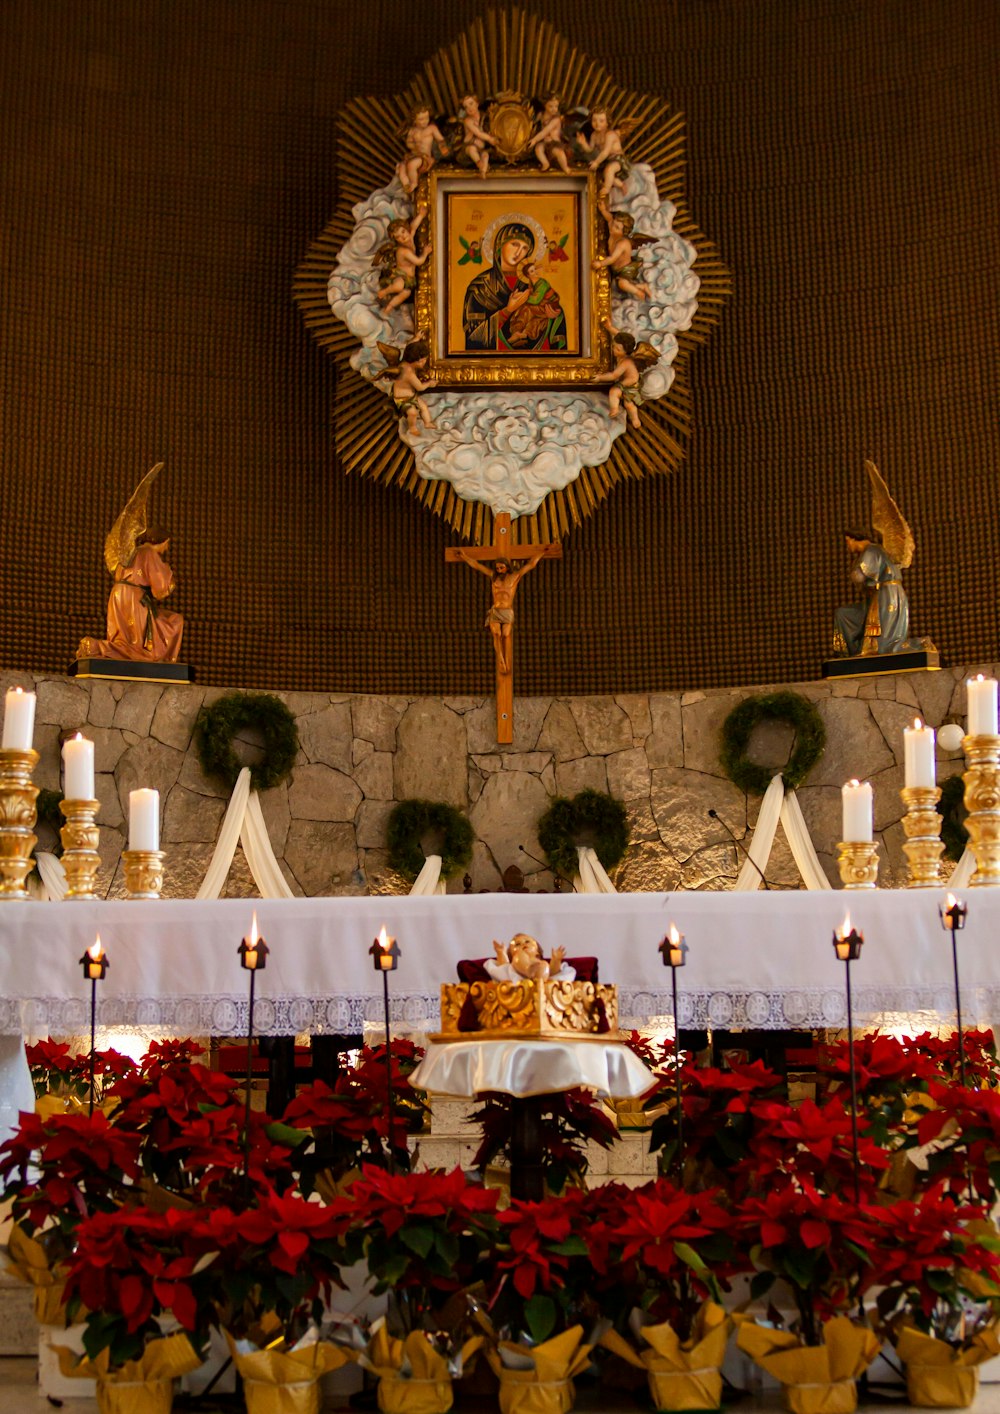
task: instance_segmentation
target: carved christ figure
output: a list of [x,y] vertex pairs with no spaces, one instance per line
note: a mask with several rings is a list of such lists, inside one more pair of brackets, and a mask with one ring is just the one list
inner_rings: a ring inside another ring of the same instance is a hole
[[517,587],[522,577],[536,566],[546,552],[543,546],[538,548],[528,557],[523,560],[519,568],[513,569],[509,561],[499,557],[493,564],[492,570],[478,560],[474,559],[464,547],[458,547],[458,552],[462,560],[471,568],[491,579],[492,602],[485,620],[485,626],[490,630],[500,671],[505,674],[510,673],[510,657],[508,649],[511,640],[514,620],[513,602]]

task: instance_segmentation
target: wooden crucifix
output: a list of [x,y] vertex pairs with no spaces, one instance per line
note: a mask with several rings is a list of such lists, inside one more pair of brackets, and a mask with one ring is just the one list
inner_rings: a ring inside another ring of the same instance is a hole
[[[445,551],[446,562],[463,562],[491,579],[492,598],[485,625],[491,632],[496,662],[496,714],[498,743],[510,744],[513,736],[513,601],[519,580],[544,558],[562,558],[562,548],[558,543],[516,546],[512,543],[510,515],[501,512],[495,517],[493,543],[480,547],[448,547]],[[493,569],[487,568],[487,562],[493,562]],[[519,569],[515,566],[517,561],[523,561]]]

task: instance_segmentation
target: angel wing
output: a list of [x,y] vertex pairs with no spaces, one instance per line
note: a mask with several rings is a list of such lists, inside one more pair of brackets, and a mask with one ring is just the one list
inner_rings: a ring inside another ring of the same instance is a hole
[[104,552],[105,563],[110,573],[114,574],[119,566],[126,567],[131,564],[135,554],[138,539],[149,528],[148,503],[150,492],[154,481],[164,464],[162,462],[155,465],[144,477],[135,490],[106,538]]
[[655,243],[660,238],[647,235],[633,231],[628,237],[631,242],[634,250],[646,245]]
[[618,133],[619,139],[623,145],[626,141],[640,125],[640,118],[636,116],[624,117],[619,121],[612,125]]
[[900,568],[908,568],[912,562],[915,545],[913,533],[892,497],[887,486],[873,462],[866,460],[865,469],[871,486],[872,500],[871,520],[873,529],[881,538],[883,546],[889,556],[899,564]]
[[372,265],[380,268],[391,266],[394,262],[394,258],[396,247],[395,242],[391,240],[387,240],[377,249],[372,259]]
[[631,356],[641,373],[659,361],[660,353],[649,343],[644,341],[636,344]]
[[380,341],[376,341],[376,345],[383,358],[385,359],[389,369],[396,369],[400,365],[402,349],[385,344]]

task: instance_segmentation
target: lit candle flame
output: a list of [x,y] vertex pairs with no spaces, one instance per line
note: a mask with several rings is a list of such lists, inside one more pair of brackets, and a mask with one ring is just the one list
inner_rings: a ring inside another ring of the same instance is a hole
[[860,782],[858,779],[854,778],[847,783],[849,787],[855,788],[859,786]]
[[946,897],[946,909],[949,910],[953,909],[957,903],[957,898],[953,893],[949,892]]
[[921,719],[918,717],[914,719],[913,728],[915,730],[922,730],[923,725]]
[[385,927],[383,925],[380,930],[377,941],[379,946],[382,951],[387,951],[390,945],[390,941],[387,935]]
[[252,915],[252,921],[249,939],[248,940],[251,948],[256,948],[258,942],[259,936],[255,909]]
[[681,940],[681,936],[675,924],[672,922],[669,929],[669,937],[671,944],[676,946]]
[[87,951],[90,958],[95,962],[99,962],[102,958],[103,952],[99,932],[94,942]]
[[845,914],[845,918],[838,933],[839,939],[844,939],[850,935],[852,928],[849,912]]

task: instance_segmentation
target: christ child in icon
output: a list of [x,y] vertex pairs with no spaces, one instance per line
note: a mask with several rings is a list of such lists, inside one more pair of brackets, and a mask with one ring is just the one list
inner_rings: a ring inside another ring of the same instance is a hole
[[562,133],[563,118],[560,110],[561,104],[559,95],[554,94],[546,98],[540,120],[539,131],[529,144],[542,171],[549,171],[553,160],[568,175],[570,171],[569,157]]
[[437,382],[436,378],[425,378],[430,356],[429,346],[424,339],[418,338],[408,343],[402,350],[378,342],[378,348],[387,361],[387,368],[378,375],[378,381],[392,379],[391,395],[397,415],[406,417],[408,431],[413,435],[419,435],[421,422],[425,428],[433,428],[429,407],[420,394],[435,387]]
[[607,318],[604,325],[612,339],[612,352],[617,364],[609,373],[596,375],[595,381],[612,383],[609,392],[609,409],[612,417],[626,416],[629,424],[636,429],[642,427],[638,409],[642,405],[641,381],[642,373],[658,361],[660,355],[649,343],[637,341],[633,335],[617,329]]
[[396,174],[404,191],[409,195],[415,191],[420,178],[434,166],[437,155],[446,156],[451,152],[439,128],[432,121],[428,107],[419,105],[412,111],[410,124],[405,137],[407,153],[396,168]]
[[624,293],[648,302],[651,298],[651,287],[642,278],[644,270],[636,249],[640,246],[652,242],[652,237],[644,236],[634,232],[634,218],[627,212],[611,210],[603,200],[598,207],[608,226],[608,256],[593,260],[593,269],[608,267],[619,289]]
[[482,177],[486,175],[489,165],[488,146],[496,147],[496,141],[483,127],[480,107],[478,97],[472,94],[467,94],[461,100],[461,109],[459,116],[462,134],[462,141],[465,154]]
[[432,250],[429,242],[422,255],[417,255],[414,236],[427,215],[427,207],[422,205],[410,221],[398,218],[390,222],[388,228],[389,240],[382,245],[374,258],[374,263],[381,268],[377,298],[387,314],[410,299],[416,286],[416,270],[427,261]]

